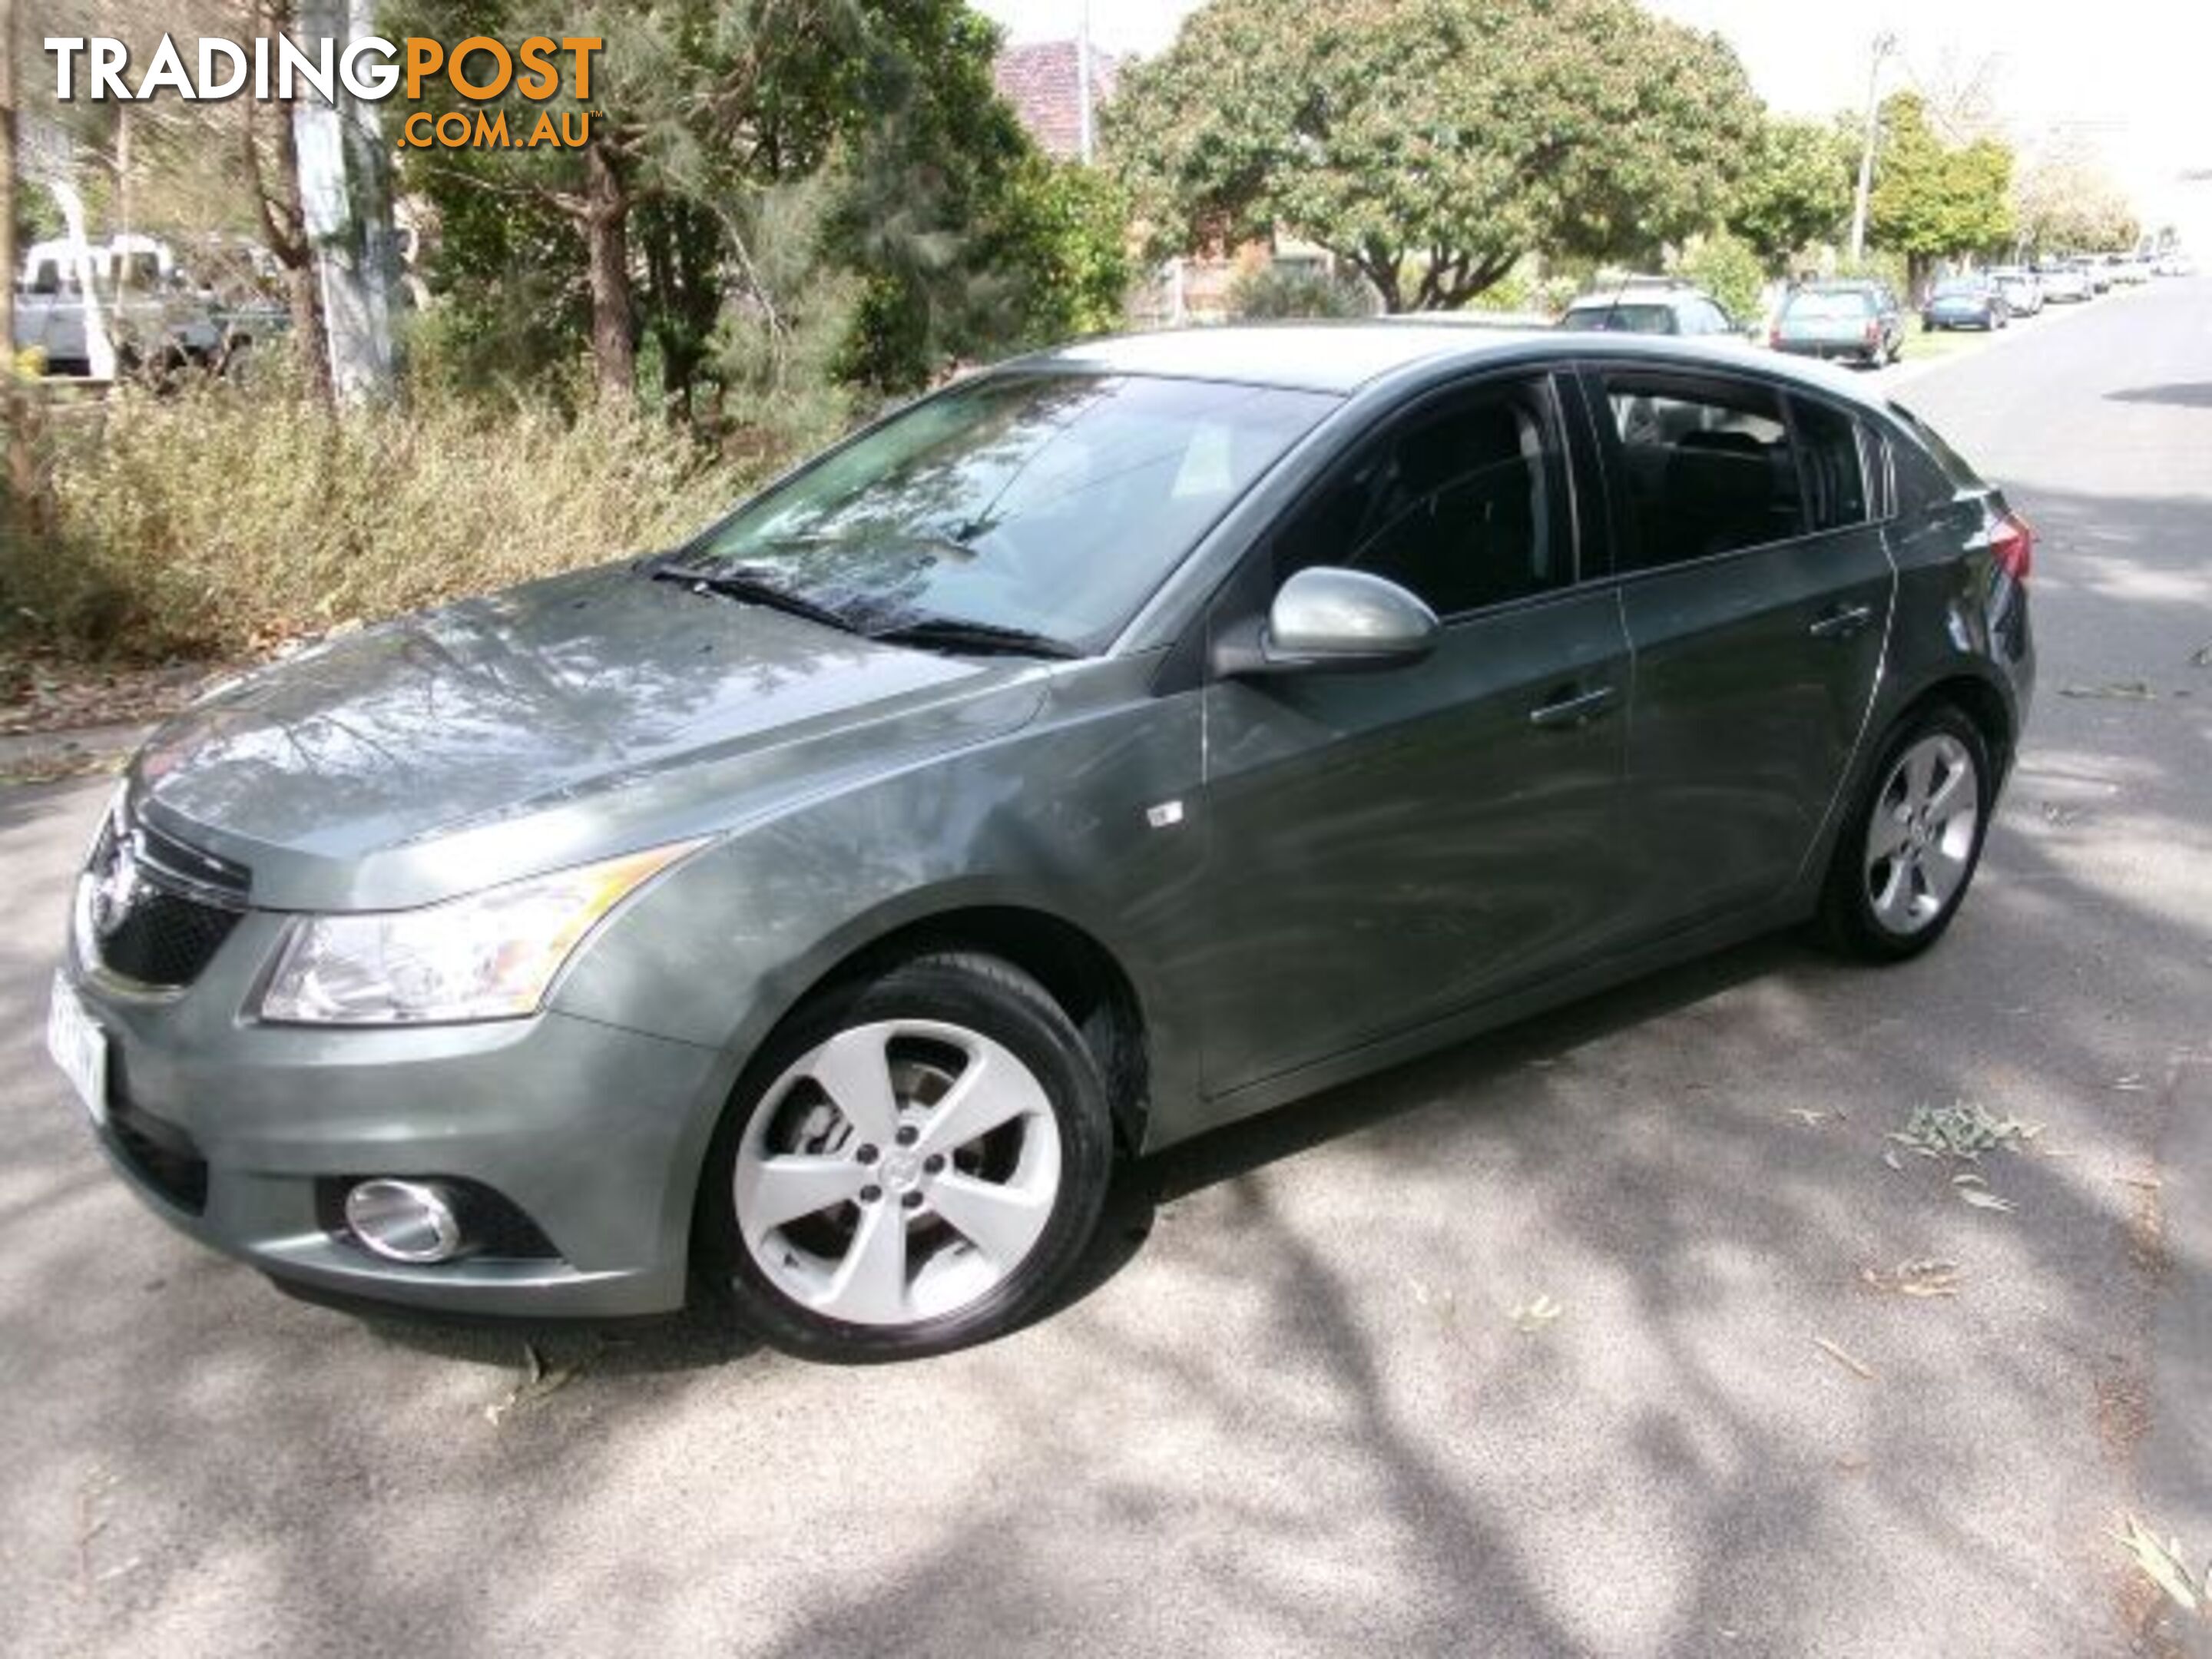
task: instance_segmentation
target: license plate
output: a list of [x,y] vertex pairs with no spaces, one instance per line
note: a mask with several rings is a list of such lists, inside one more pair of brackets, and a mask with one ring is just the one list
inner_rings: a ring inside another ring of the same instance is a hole
[[46,1033],[50,1056],[70,1079],[95,1124],[104,1126],[107,1114],[107,1036],[93,1020],[64,977],[56,975]]

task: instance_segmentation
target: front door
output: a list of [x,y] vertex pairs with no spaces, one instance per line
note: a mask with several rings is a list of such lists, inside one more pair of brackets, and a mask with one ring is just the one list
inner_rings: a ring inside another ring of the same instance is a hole
[[1425,662],[1386,672],[1215,678],[1205,694],[1212,957],[1204,966],[1206,1091],[1217,1095],[1401,1031],[1557,968],[1605,936],[1619,908],[1617,797],[1623,766],[1628,654],[1615,595],[1577,587],[1575,533],[1554,386],[1543,376],[1473,386],[1428,404],[1368,444],[1302,503],[1222,610],[1228,624],[1297,569],[1322,563],[1364,569],[1401,583],[1427,600],[1446,623],[1436,651]]
[[1756,381],[1626,366],[1594,371],[1590,390],[1613,490],[1615,566],[1636,674],[1623,807],[1625,829],[1637,852],[1632,922],[1638,935],[1661,934],[1778,896],[1801,869],[1841,781],[1869,711],[1890,617],[1894,574],[1878,527],[1870,521],[1856,423],[1843,410]]

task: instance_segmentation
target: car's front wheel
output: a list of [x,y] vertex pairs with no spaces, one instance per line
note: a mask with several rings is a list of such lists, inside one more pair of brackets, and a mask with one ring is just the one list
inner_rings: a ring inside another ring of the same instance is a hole
[[1852,955],[1882,961],[1901,960],[1929,948],[1950,925],[1977,870],[1993,799],[1994,781],[1987,744],[1973,722],[1954,708],[1942,704],[1905,722],[1888,742],[1837,843],[1823,896],[1822,928],[1835,945]]
[[779,1347],[807,1358],[848,1362],[919,1357],[996,1336],[1036,1312],[1079,1261],[1096,1227],[1111,1171],[1112,1130],[1105,1086],[1094,1058],[1064,1012],[1034,979],[1001,959],[963,951],[926,955],[829,991],[799,1011],[747,1072],[709,1158],[701,1208],[701,1258],[744,1322]]

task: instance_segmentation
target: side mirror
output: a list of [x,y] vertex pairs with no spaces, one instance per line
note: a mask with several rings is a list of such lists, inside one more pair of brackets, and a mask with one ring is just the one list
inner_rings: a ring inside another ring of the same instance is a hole
[[1430,607],[1406,588],[1377,576],[1346,568],[1316,566],[1297,573],[1279,590],[1264,623],[1239,629],[1216,643],[1215,670],[1225,677],[1303,672],[1370,672],[1399,667],[1420,660],[1432,650],[1441,626]]

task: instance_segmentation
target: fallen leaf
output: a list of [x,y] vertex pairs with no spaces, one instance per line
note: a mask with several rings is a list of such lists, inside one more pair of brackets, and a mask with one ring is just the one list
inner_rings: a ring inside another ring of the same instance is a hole
[[1790,1109],[1789,1115],[1799,1120],[1809,1127],[1815,1127],[1834,1115],[1826,1111],[1810,1109]]
[[1524,1334],[1534,1334],[1546,1328],[1563,1313],[1563,1307],[1547,1294],[1540,1294],[1516,1305],[1510,1316],[1516,1328]]
[[2112,1534],[2139,1567],[2169,1598],[2186,1611],[2194,1612],[2199,1608],[2201,1595],[2181,1560],[2179,1540],[2170,1539],[2162,1543],[2131,1515],[2127,1517],[2128,1532]]
[[1862,1279],[1878,1291],[1923,1298],[1954,1297],[1958,1294],[1959,1271],[1955,1263],[1942,1260],[1931,1259],[1899,1263],[1894,1270],[1886,1273],[1872,1267],[1862,1267]]
[[2154,701],[2157,694],[2145,681],[2106,682],[2094,685],[2069,684],[2060,688],[2060,695],[2069,698],[2142,702]]
[[2157,1191],[2162,1189],[2162,1182],[2159,1178],[2127,1176],[2123,1175],[2113,1177],[2121,1183],[2151,1191]]
[[1973,1187],[1986,1186],[1986,1180],[1977,1173],[1965,1172],[1952,1176],[1952,1185],[1960,1187]]
[[547,1367],[534,1344],[524,1343],[524,1377],[501,1400],[483,1407],[487,1421],[496,1426],[520,1407],[543,1399],[567,1385],[577,1374],[579,1366]]
[[1964,1201],[1976,1207],[2006,1212],[2013,1212],[2016,1207],[2013,1203],[1993,1193],[1980,1188],[1966,1188],[1960,1190],[1959,1195]]
[[1815,1334],[1812,1339],[1815,1346],[1863,1379],[1869,1381],[1876,1380],[1876,1373],[1868,1365],[1826,1337]]
[[2112,1087],[2117,1091],[2127,1092],[2145,1091],[2149,1086],[2139,1073],[2130,1073],[2113,1080]]
[[1881,1154],[1882,1162],[1893,1170],[1902,1173],[1903,1165],[1893,1149],[1884,1149]]
[[2212,667],[2212,643],[2208,643],[2192,653],[2189,660],[2192,665],[2199,667]]

